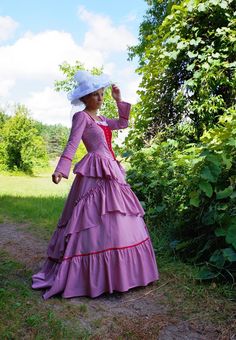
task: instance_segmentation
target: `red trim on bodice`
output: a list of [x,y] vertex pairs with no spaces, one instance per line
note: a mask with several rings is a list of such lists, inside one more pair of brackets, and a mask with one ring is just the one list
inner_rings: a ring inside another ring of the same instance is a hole
[[112,148],[112,132],[110,128],[108,127],[110,126],[106,126],[99,124],[98,124],[102,129],[104,133],[109,149],[112,154],[114,159],[116,159],[114,152]]
[[[104,133],[109,149],[112,154],[114,159],[116,159],[115,154],[112,148],[112,132],[109,126],[105,126],[101,124],[96,124],[101,127]],[[94,122],[98,121],[94,119],[88,112],[84,111]],[[100,119],[101,122],[104,122],[104,120]]]

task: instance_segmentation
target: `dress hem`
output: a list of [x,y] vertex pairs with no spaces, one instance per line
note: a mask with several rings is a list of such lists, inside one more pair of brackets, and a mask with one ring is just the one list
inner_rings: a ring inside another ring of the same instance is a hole
[[[159,277],[155,278],[157,279],[149,280],[147,283],[143,284],[139,284],[131,286],[127,289],[121,290],[115,289],[111,291],[110,290],[102,291],[102,292],[95,295],[75,295],[69,295],[69,296],[61,294],[62,297],[68,299],[78,297],[86,297],[94,299],[92,298],[97,298],[103,294],[112,294],[117,292],[120,293],[124,293],[130,291],[131,289],[138,288],[143,288],[147,286],[151,283],[155,282],[159,280]],[[48,299],[46,298],[42,297],[46,300]]]

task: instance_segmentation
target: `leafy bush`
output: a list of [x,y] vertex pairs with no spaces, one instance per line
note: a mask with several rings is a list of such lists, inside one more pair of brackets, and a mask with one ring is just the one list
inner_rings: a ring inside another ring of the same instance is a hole
[[236,110],[230,109],[220,117],[219,122],[215,127],[204,132],[198,143],[188,143],[185,134],[177,140],[163,138],[163,134],[159,134],[150,142],[149,146],[135,152],[129,157],[131,168],[128,172],[128,179],[141,201],[145,201],[146,218],[151,227],[153,235],[160,234],[166,241],[156,245],[160,251],[165,251],[167,244],[176,254],[193,263],[202,265],[202,270],[199,277],[205,279],[220,276],[226,279],[235,277],[236,263],[236,141]]
[[29,118],[28,110],[23,106],[16,107],[15,115],[6,120],[1,130],[0,151],[0,165],[2,169],[4,168],[8,170],[21,170],[25,172],[32,173],[34,166],[40,166],[47,165],[48,160],[45,143],[43,139],[39,134],[36,128],[33,120]]

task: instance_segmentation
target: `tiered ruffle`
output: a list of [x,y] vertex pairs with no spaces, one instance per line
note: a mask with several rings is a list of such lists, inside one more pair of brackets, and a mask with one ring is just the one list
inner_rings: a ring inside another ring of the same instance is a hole
[[[146,226],[143,219],[144,211],[138,199],[129,186],[125,181],[124,170],[117,161],[109,158],[104,158],[92,153],[87,155],[75,166],[74,171],[77,175],[69,195],[69,204],[74,206],[69,206],[70,216],[66,218],[62,215],[59,224],[52,237],[48,249],[48,257],[41,271],[33,276],[33,288],[38,289],[46,288],[49,290],[42,296],[46,299],[56,294],[62,294],[63,297],[84,296],[96,297],[104,292],[125,291],[136,286],[143,286],[158,279],[158,272],[155,257]],[[82,191],[83,181],[87,184],[91,182],[90,189]]]
[[110,293],[116,291],[123,292],[138,286],[145,286],[149,283],[155,281],[158,277],[155,269],[156,265],[151,243],[148,239],[137,245],[115,250],[107,250],[99,253],[82,256],[76,256],[70,259],[66,260],[59,264],[48,259],[42,271],[38,276],[33,288],[46,288],[51,287],[43,296],[45,300],[52,296],[60,293],[64,298],[68,298],[78,296],[85,296],[96,297],[105,292]]
[[116,160],[111,157],[109,158],[99,154],[100,153],[94,153],[92,152],[87,154],[83,157],[81,161],[76,164],[73,170],[74,174],[79,174],[83,176],[86,176],[99,178],[114,179],[121,183],[126,183],[124,178],[125,174],[125,171],[120,162]]

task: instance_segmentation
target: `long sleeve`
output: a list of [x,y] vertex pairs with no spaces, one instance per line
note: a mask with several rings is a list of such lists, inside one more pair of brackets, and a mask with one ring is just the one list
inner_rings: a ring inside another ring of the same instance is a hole
[[121,101],[123,102],[117,102],[119,117],[120,118],[116,119],[105,118],[107,123],[111,130],[114,130],[123,129],[127,127],[128,127],[128,123],[131,106],[131,104]]
[[77,112],[73,117],[72,121],[72,125],[68,141],[66,146],[62,154],[55,170],[55,171],[60,172],[63,176],[64,178],[68,178],[70,171],[72,160],[80,142],[87,122],[84,112]]

